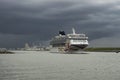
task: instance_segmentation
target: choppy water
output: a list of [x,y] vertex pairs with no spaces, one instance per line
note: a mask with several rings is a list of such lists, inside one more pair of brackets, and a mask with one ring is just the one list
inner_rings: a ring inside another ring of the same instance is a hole
[[16,54],[0,54],[0,80],[120,80],[120,54],[112,53],[106,53],[98,52],[100,53],[92,52],[88,52],[88,54],[58,54],[46,52],[16,52]]

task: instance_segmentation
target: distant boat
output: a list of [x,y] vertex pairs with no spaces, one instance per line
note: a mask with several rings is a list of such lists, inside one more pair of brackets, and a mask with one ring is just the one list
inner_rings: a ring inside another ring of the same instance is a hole
[[76,33],[74,28],[72,29],[73,33],[71,34],[65,34],[65,32],[63,31],[59,31],[59,35],[54,37],[54,39],[53,37],[51,41],[50,42],[50,52],[66,52],[77,51],[82,50],[87,47],[89,43],[88,42],[88,36],[87,38],[85,34],[78,34]]
[[120,51],[116,51],[116,53],[119,53]]

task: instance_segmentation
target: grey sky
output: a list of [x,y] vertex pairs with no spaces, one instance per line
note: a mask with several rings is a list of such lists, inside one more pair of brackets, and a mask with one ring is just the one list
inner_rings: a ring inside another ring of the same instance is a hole
[[[111,46],[115,46],[119,47],[120,45],[120,36],[119,38],[120,32],[120,1],[118,0],[0,0],[0,47],[20,47],[24,46],[24,43],[28,42],[32,42],[40,40],[45,41],[50,40],[53,36],[57,35],[58,31],[62,29],[63,30],[64,30],[68,33],[70,33],[72,27],[75,27],[77,33],[85,33],[89,37],[90,45],[91,46],[106,46],[110,47]],[[103,41],[107,41],[104,44]]]

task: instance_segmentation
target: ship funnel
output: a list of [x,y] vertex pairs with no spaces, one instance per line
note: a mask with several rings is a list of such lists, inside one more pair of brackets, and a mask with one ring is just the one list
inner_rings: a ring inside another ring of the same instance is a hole
[[76,29],[72,28],[73,34],[77,34],[75,32],[75,30]]
[[65,32],[63,31],[59,31],[60,36],[61,35],[65,35]]

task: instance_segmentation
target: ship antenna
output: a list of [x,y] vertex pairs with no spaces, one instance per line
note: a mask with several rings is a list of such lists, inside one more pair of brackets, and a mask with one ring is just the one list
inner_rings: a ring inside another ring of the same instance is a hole
[[72,28],[73,34],[77,34],[75,32],[75,30],[76,29]]

